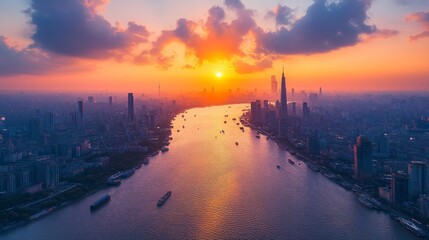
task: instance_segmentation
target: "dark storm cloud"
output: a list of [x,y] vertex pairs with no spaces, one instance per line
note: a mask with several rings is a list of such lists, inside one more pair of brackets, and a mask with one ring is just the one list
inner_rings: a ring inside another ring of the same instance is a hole
[[148,33],[144,27],[130,21],[127,29],[119,29],[113,26],[103,17],[97,13],[97,8],[107,1],[93,0],[32,0],[30,9],[27,12],[30,17],[30,21],[35,27],[35,32],[32,37],[35,46],[59,54],[70,56],[89,58],[104,58],[123,53],[130,49],[134,45],[145,41]]
[[341,1],[315,0],[313,4],[308,8],[306,14],[295,22],[290,29],[282,28],[276,32],[260,33],[258,37],[261,45],[270,52],[282,54],[309,54],[322,52],[326,52],[347,46],[352,46],[358,43],[360,34],[371,34],[377,31],[376,27],[366,24],[368,18],[367,11],[370,6],[371,1],[363,0],[345,0]]

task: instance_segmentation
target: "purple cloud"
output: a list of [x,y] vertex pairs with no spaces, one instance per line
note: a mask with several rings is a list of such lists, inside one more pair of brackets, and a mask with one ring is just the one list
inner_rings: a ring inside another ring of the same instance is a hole
[[30,18],[30,22],[35,26],[35,32],[32,37],[35,46],[58,54],[77,57],[90,58],[105,58],[113,56],[116,54],[125,52],[138,43],[146,41],[148,33],[144,27],[130,21],[127,29],[123,30],[112,26],[106,19],[97,13],[97,8],[107,1],[97,0],[32,0],[30,9],[27,12]]
[[294,11],[290,8],[288,6],[279,4],[280,5],[277,5],[275,9],[268,12],[266,16],[266,18],[274,18],[276,22],[276,25],[280,26],[283,25],[290,25],[294,20]]
[[410,37],[410,41],[414,41],[418,40],[422,38],[429,37],[429,12],[416,12],[418,13],[414,13],[407,16],[406,19],[410,21],[414,21],[419,23],[425,27],[426,29],[426,30],[414,35],[411,35]]
[[327,0],[315,0],[313,4],[308,8],[305,15],[292,24],[291,29],[282,28],[275,32],[260,33],[258,37],[261,45],[270,52],[281,54],[308,54],[326,52],[348,46],[352,46],[358,43],[360,34],[371,34],[377,31],[376,27],[365,24],[368,18],[367,11],[372,1],[364,0],[345,0],[332,2]]

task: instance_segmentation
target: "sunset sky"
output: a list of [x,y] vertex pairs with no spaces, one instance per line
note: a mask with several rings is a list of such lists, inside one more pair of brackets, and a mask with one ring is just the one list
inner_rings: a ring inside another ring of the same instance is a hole
[[213,86],[217,89],[259,89],[268,91],[271,74],[280,79],[282,66],[285,66],[288,86],[300,90],[314,91],[321,86],[327,91],[399,91],[429,91],[429,0],[263,0],[210,0],[206,1],[170,0],[1,0],[0,5],[0,90],[49,91],[145,92],[150,93],[157,91],[158,81],[166,93],[197,91]]

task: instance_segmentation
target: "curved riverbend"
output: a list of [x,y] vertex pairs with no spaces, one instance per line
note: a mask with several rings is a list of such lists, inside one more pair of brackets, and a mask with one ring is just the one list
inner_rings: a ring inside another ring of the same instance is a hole
[[[100,191],[66,208],[52,214],[40,220],[0,236],[1,239],[156,239],[198,239],[229,238],[254,239],[416,239],[413,235],[384,213],[367,209],[356,201],[352,193],[331,182],[323,176],[308,169],[305,164],[277,146],[277,144],[265,138],[255,138],[255,132],[247,128],[242,132],[236,124],[246,105],[233,105],[192,109],[187,111],[184,118],[177,116],[174,125],[170,150],[153,157],[149,165],[144,166],[128,179],[124,180],[121,186]],[[106,193],[113,198],[96,212],[89,211],[89,206]],[[162,207],[158,208],[156,202],[170,189],[172,194]],[[289,158],[293,159],[295,166],[287,162]]]

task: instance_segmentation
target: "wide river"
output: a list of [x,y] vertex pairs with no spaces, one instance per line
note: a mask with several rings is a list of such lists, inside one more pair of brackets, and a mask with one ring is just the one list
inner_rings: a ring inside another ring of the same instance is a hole
[[[263,137],[259,139],[255,137],[255,132],[247,128],[242,132],[237,125],[238,119],[247,105],[224,106],[192,109],[187,111],[183,119],[181,115],[176,117],[169,151],[151,158],[150,164],[141,168],[131,177],[123,181],[121,186],[102,190],[80,201],[35,222],[0,235],[0,239],[14,239],[18,240],[35,239],[52,240],[85,239],[222,239],[414,239],[415,237],[385,213],[367,209],[356,200],[351,193],[333,183],[322,175],[307,168],[305,164],[278,147],[276,143]],[[106,193],[111,195],[111,201],[96,212],[91,213],[89,206]],[[156,203],[168,190],[172,190],[172,196],[161,208],[157,208]],[[288,164],[289,157],[295,161],[295,165]],[[275,165],[281,165],[283,169],[277,169]]]

